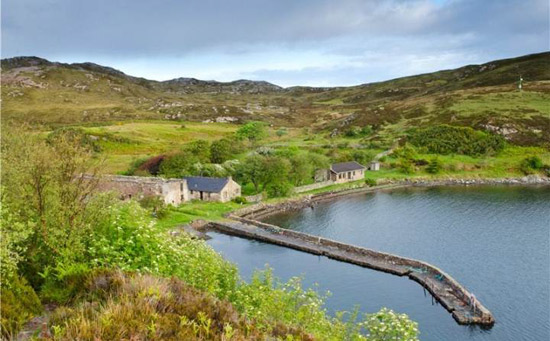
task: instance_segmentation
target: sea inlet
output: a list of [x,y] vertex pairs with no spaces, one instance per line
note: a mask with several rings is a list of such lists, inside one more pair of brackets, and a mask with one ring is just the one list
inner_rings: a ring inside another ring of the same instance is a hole
[[286,228],[376,250],[421,260],[441,268],[474,294],[493,314],[497,322],[491,329],[474,326],[461,326],[418,284],[407,279],[270,244],[211,232],[212,239],[208,242],[229,260],[236,263],[245,279],[249,278],[253,271],[269,265],[278,277],[285,279],[295,276],[304,276],[305,286],[316,286],[319,291],[331,291],[326,307],[331,311],[350,310],[358,305],[363,312],[374,312],[384,306],[406,314],[419,323],[421,340],[550,340],[550,187],[498,186],[449,187],[418,187],[363,194],[317,204],[313,209],[309,208],[276,214],[264,219],[265,222]]

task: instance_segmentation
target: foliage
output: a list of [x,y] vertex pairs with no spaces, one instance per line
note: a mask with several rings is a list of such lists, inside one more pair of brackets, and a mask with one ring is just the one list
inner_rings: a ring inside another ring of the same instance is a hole
[[505,141],[501,136],[490,133],[475,130],[469,127],[458,127],[446,125],[440,125],[426,128],[413,130],[408,136],[409,142],[418,147],[422,147],[431,153],[440,154],[452,154],[454,153],[468,155],[477,155],[494,154],[502,150],[505,145]]
[[[143,166],[149,159],[150,158],[143,157],[142,158],[138,158],[132,161],[131,165],[130,166],[126,171],[122,172],[122,175],[132,176],[144,172],[138,172],[138,170],[142,170],[148,174],[150,174],[147,166]],[[157,169],[153,169],[153,172],[158,173],[158,167]]]
[[289,328],[279,323],[273,326],[265,326],[246,318],[230,303],[198,290],[175,278],[171,279],[156,278],[149,275],[129,274],[111,271],[94,273],[85,279],[78,305],[73,308],[59,308],[52,314],[51,323],[55,339],[60,340],[73,340],[78,339],[95,340],[143,339],[182,340],[198,339],[203,340],[257,340],[286,338],[306,340],[311,338],[300,328]]
[[2,277],[2,284],[0,287],[1,292],[0,297],[0,317],[1,321],[0,328],[2,339],[14,339],[18,332],[28,320],[42,311],[42,306],[38,297],[32,287],[28,284],[26,280],[17,276],[11,276],[9,286],[4,283],[6,279]]
[[281,128],[276,131],[276,134],[279,138],[283,136],[288,134],[288,132],[286,128]]
[[368,331],[368,340],[400,340],[409,341],[418,340],[418,330],[417,323],[411,322],[405,314],[398,314],[386,308],[382,308],[379,312],[372,314],[367,314],[367,318],[364,324],[365,327]]
[[292,184],[286,181],[282,181],[280,180],[269,184],[266,188],[266,189],[268,196],[273,198],[278,197],[284,197],[289,196],[292,192],[293,188]]
[[372,151],[364,150],[357,149],[352,152],[352,159],[357,162],[363,165],[367,164],[374,159],[375,154]]
[[440,160],[436,157],[429,162],[429,163],[426,169],[427,172],[431,174],[437,174],[442,170],[442,166]]
[[183,152],[188,155],[192,155],[195,159],[202,163],[206,163],[210,162],[211,155],[210,154],[210,142],[205,140],[196,140],[186,145],[183,149]]
[[162,198],[158,196],[147,196],[139,200],[140,206],[150,211],[154,217],[161,219],[167,215],[168,211],[168,207]]
[[[154,338],[158,335],[177,338],[193,335],[204,338],[242,334],[245,339],[260,333],[259,340],[264,336],[329,339],[364,339],[359,323],[354,318],[345,322],[341,315],[331,318],[323,307],[323,298],[313,290],[304,290],[296,278],[285,284],[273,278],[270,271],[257,274],[250,285],[240,280],[236,267],[226,261],[202,240],[193,239],[186,235],[169,236],[148,211],[135,201],[121,202],[111,194],[94,194],[93,183],[80,175],[90,172],[91,151],[68,139],[60,138],[51,143],[14,131],[14,134],[2,134],[2,175],[7,189],[2,193],[3,216],[11,227],[1,231],[18,231],[29,228],[29,235],[12,234],[11,240],[21,245],[20,249],[5,247],[3,254],[14,254],[10,272],[23,274],[40,293],[43,300],[69,305],[58,309],[52,318],[51,330],[55,338],[65,339],[84,338],[95,336],[118,339],[126,333],[135,333],[146,338]],[[276,190],[282,195],[290,169],[290,160],[280,156],[257,156],[263,169],[260,179],[262,187]],[[16,289],[17,283],[10,287],[2,286],[2,319],[7,315],[16,326],[29,316],[12,302],[22,302],[17,296],[3,293]],[[174,212],[204,217],[209,215],[198,206],[169,207],[166,219]],[[108,271],[97,277],[98,269],[117,269],[133,275],[110,275]],[[219,214],[239,205],[234,203],[223,203],[214,210]],[[25,289],[24,294],[29,303],[28,311],[36,307],[32,292]],[[144,202],[145,207],[154,207],[156,203]],[[157,277],[175,278],[170,280]]]
[[128,171],[128,175],[137,175],[139,171],[139,173],[143,173],[157,176],[161,171],[161,166],[166,157],[165,155],[159,155],[147,159],[138,166],[136,170],[132,172],[132,166]]
[[543,168],[544,166],[543,162],[541,158],[537,156],[531,156],[522,160],[520,167],[521,171],[526,174],[531,174]]
[[377,184],[377,183],[376,179],[369,178],[365,178],[365,184],[369,186],[370,187],[376,186]]
[[213,142],[210,146],[210,160],[212,163],[216,163],[220,164],[228,160],[232,157],[232,144],[231,140],[227,139],[221,139]]
[[400,158],[402,159],[399,159],[398,167],[401,172],[407,174],[412,174],[415,172],[415,168],[413,163],[410,159],[404,158]]
[[2,134],[2,180],[5,191],[2,196],[2,203],[6,209],[10,224],[5,231],[11,234],[8,240],[18,239],[17,233],[11,235],[12,231],[20,231],[23,225],[28,228],[25,243],[21,248],[24,265],[22,271],[33,287],[37,287],[41,281],[37,274],[43,271],[46,267],[54,265],[59,257],[73,258],[84,250],[83,240],[90,234],[91,226],[87,221],[89,198],[97,184],[96,180],[84,174],[97,174],[97,167],[89,149],[76,141],[70,134],[66,136],[61,134],[48,142],[12,126]]
[[55,143],[55,141],[61,138],[66,140],[67,139],[74,141],[82,147],[88,148],[92,151],[97,152],[101,152],[101,146],[97,143],[96,139],[93,138],[88,134],[82,128],[68,127],[62,127],[55,130],[48,134],[47,139],[48,143]]
[[267,136],[266,125],[264,122],[252,121],[245,124],[239,128],[236,132],[236,136],[240,139],[246,139],[252,142],[256,142],[266,137]]
[[0,226],[0,231],[1,235],[0,242],[0,277],[2,280],[0,285],[4,287],[9,287],[14,279],[17,278],[17,271],[19,262],[24,259],[23,256],[27,249],[25,242],[32,232],[35,224],[31,221],[24,221],[20,219],[14,214],[12,209],[5,198],[6,192],[5,188],[0,188],[1,192],[1,214],[2,222]]
[[247,203],[247,199],[245,197],[241,196],[238,196],[234,198],[233,201],[238,204],[245,204]]
[[171,155],[165,157],[160,165],[159,174],[165,177],[170,178],[182,178],[180,177],[191,175],[193,166],[200,160],[189,152],[178,152],[178,153]]

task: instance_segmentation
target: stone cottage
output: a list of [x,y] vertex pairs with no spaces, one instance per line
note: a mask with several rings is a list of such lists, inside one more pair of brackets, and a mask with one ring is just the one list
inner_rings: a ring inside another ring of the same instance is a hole
[[331,165],[329,172],[330,176],[330,180],[334,181],[336,183],[341,183],[359,180],[364,179],[364,174],[366,167],[354,161],[349,162],[337,163]]
[[233,181],[231,177],[225,178],[203,177],[185,177],[189,191],[189,195],[191,200],[195,199],[207,201],[215,201],[226,202],[231,200],[236,197],[241,195],[241,186],[234,181]]

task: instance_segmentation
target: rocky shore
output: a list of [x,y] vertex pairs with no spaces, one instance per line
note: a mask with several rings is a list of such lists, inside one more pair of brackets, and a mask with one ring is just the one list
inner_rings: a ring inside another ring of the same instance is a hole
[[366,185],[338,190],[306,195],[276,203],[260,203],[231,212],[231,215],[257,220],[265,218],[270,215],[285,211],[298,210],[309,207],[313,207],[318,203],[333,200],[344,196],[357,195],[372,192],[390,190],[408,187],[455,186],[497,185],[539,185],[543,186],[550,185],[550,177],[544,177],[536,175],[528,175],[530,176],[503,178],[481,178],[461,179],[453,178],[432,180],[434,179],[410,179],[395,181],[390,180],[382,181],[376,186],[370,187]]

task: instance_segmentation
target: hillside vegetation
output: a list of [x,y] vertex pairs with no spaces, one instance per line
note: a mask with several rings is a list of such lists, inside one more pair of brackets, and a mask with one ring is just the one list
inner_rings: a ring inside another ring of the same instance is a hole
[[[124,120],[211,121],[240,123],[244,121],[259,120],[283,127],[308,127],[316,132],[323,131],[341,135],[354,126],[371,126],[374,131],[370,140],[389,145],[409,128],[445,124],[464,126],[496,132],[514,143],[524,145],[541,145],[549,143],[550,107],[550,52],[526,56],[382,82],[347,87],[331,88],[294,87],[284,89],[266,82],[243,80],[225,83],[184,78],[161,82],[132,77],[110,68],[90,63],[70,64],[55,63],[34,57],[21,57],[2,60],[3,98],[2,119],[22,121],[53,127],[66,124],[107,125]],[[523,91],[516,90],[520,74],[525,81]]]

